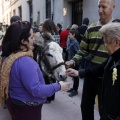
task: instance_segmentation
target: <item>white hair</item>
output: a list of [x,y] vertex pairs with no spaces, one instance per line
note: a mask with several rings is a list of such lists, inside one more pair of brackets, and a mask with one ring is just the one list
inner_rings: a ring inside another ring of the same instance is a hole
[[[110,0],[111,3],[115,4],[115,0]],[[98,0],[98,6],[100,1],[101,0]]]
[[79,26],[75,24],[74,23],[70,29],[77,29],[78,27]]
[[104,24],[100,30],[99,30],[102,35],[107,37],[109,42],[113,40],[120,40],[120,23],[115,22],[117,23],[113,22],[111,23],[109,23],[105,25]]

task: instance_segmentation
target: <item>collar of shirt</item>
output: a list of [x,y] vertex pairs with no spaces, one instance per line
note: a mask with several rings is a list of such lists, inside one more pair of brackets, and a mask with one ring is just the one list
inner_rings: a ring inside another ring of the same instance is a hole
[[[97,26],[102,26],[102,25],[99,20],[97,23]],[[114,19],[112,18],[107,24],[112,22]]]

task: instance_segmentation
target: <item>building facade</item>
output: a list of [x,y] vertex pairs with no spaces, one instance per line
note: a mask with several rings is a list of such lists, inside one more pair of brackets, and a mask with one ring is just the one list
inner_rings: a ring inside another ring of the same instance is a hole
[[[91,23],[99,19],[98,10],[98,0],[59,0],[2,0],[2,22],[4,22],[4,24],[10,24],[10,17],[14,15],[18,15],[23,19],[21,20],[26,20],[31,22],[33,25],[34,23],[38,24],[42,22],[47,18],[51,18],[56,23],[60,23],[63,25],[63,29],[65,29],[67,26],[68,25],[75,23],[76,24],[81,25],[82,21],[83,18],[88,17]],[[120,0],[116,0],[116,7],[113,14],[113,17],[119,19],[120,17],[119,10],[120,12]]]
[[[0,15],[2,15],[2,5],[2,1],[0,1]],[[0,18],[0,24],[2,21],[2,16]]]

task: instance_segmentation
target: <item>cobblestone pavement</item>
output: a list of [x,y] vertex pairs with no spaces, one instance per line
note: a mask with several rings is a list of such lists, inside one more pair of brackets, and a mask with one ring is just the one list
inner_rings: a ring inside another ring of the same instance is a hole
[[[42,110],[42,120],[75,120],[73,119],[78,120],[82,120],[80,106],[81,99],[82,93],[83,80],[80,80],[80,82],[78,94],[77,96],[70,98],[72,97],[69,97],[67,92],[60,91],[55,94],[55,100],[50,103],[51,104],[47,103],[49,104],[44,104]],[[3,110],[5,109],[0,108],[0,120],[11,120],[10,117],[9,113],[8,113],[7,109]],[[95,120],[99,120],[99,116],[96,106],[95,107]]]

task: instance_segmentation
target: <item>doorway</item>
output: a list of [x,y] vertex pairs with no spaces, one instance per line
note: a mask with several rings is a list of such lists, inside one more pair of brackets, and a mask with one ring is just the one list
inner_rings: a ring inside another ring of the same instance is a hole
[[82,23],[83,7],[83,1],[75,1],[77,2],[72,2],[72,24],[74,24],[81,25]]

